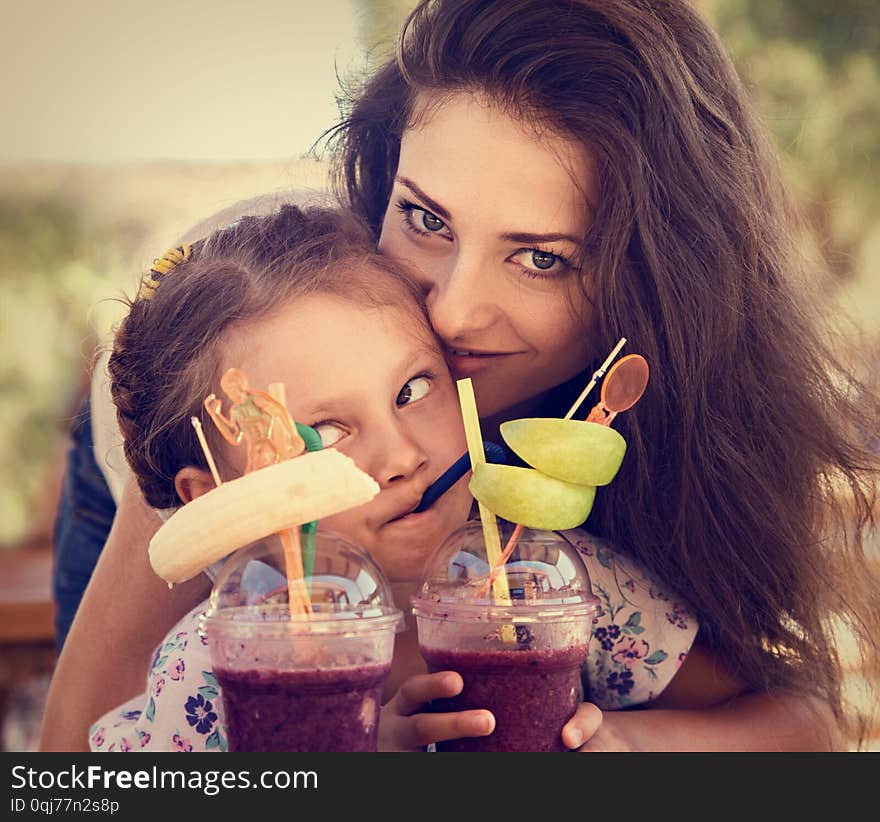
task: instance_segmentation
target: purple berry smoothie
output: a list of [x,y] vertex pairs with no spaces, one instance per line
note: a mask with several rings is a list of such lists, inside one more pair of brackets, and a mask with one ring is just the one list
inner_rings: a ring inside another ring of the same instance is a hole
[[335,751],[358,752],[376,751],[379,713],[383,683],[390,665],[371,665],[308,670],[282,671],[264,669],[242,670],[214,669],[222,693],[230,751],[311,752]]
[[581,699],[580,669],[587,657],[588,645],[577,645],[562,649],[544,650],[515,649],[478,651],[444,650],[419,646],[430,671],[456,670],[464,680],[463,691],[455,697],[433,701],[430,708],[437,712],[488,709],[495,715],[496,729],[487,737],[464,738],[437,743],[436,750],[458,752],[518,751],[562,752],[566,750],[561,741],[561,730],[574,713]]

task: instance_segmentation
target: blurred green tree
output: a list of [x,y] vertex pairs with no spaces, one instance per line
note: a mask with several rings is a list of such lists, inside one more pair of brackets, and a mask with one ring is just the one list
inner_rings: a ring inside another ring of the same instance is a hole
[[0,465],[4,466],[3,493],[0,497],[0,545],[21,539],[50,516],[55,501],[45,498],[48,489],[47,470],[68,420],[59,420],[59,414],[72,413],[75,396],[81,390],[98,334],[91,324],[94,317],[93,307],[106,293],[113,269],[111,247],[104,228],[85,219],[80,209],[56,197],[28,197],[5,195],[0,198],[0,284],[4,288],[0,349],[8,355],[0,359]]
[[354,6],[357,16],[359,36],[371,65],[381,62],[393,54],[397,36],[403,22],[408,14],[416,5],[416,0],[354,0]]
[[700,4],[731,53],[757,107],[783,153],[789,180],[814,234],[814,241],[829,274],[842,288],[841,297],[848,310],[858,309],[858,320],[875,335],[880,304],[880,189],[877,184],[880,167],[880,15],[875,0],[837,0],[833,3],[809,0],[705,0]]

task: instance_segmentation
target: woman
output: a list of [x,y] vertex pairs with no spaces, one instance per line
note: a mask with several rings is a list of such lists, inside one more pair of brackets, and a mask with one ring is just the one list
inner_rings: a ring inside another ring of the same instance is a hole
[[[840,672],[828,621],[836,616],[851,623],[875,665],[878,606],[856,532],[851,550],[826,551],[846,536],[834,491],[843,482],[853,497],[859,525],[869,518],[877,467],[851,433],[876,404],[851,402],[852,381],[836,364],[815,331],[804,299],[795,292],[791,221],[771,150],[748,108],[741,85],[714,34],[686,2],[523,2],[426,2],[417,7],[404,30],[398,55],[369,80],[337,133],[340,191],[373,228],[382,250],[410,264],[425,287],[432,323],[444,341],[456,376],[472,376],[487,428],[513,416],[562,414],[589,374],[621,335],[653,366],[651,383],[637,410],[619,420],[630,451],[619,476],[597,501],[588,526],[689,600],[702,621],[701,644],[724,663],[715,679],[722,683],[704,711],[604,715],[585,705],[567,741],[593,737],[585,748],[650,745],[639,733],[666,725],[665,746],[794,748],[831,745],[827,707],[840,716]],[[140,544],[154,527],[127,490],[108,545],[133,539]],[[170,613],[182,615],[197,592],[165,592],[144,573],[144,603],[161,596]],[[127,563],[109,550],[98,565],[105,593]],[[129,652],[139,689],[156,634]],[[415,687],[393,703],[401,716],[417,709],[428,693]],[[92,585],[82,610],[99,614],[105,605]],[[121,650],[110,634],[103,641],[114,653]]]

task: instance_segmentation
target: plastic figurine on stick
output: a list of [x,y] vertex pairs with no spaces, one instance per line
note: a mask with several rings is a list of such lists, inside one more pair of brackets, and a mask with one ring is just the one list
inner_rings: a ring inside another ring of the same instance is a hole
[[212,393],[204,401],[205,409],[226,441],[236,446],[244,440],[247,447],[247,460],[245,473],[298,456],[305,450],[305,443],[298,433],[284,403],[265,392],[251,390],[246,376],[239,369],[230,368],[221,377],[221,387],[232,403],[227,418],[222,412],[222,401]]

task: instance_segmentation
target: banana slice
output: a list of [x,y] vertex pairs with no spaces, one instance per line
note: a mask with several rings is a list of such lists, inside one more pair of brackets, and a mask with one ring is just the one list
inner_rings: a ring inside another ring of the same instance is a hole
[[358,468],[350,458],[333,449],[303,453],[296,458],[258,470],[223,484],[182,507],[156,532],[149,545],[149,560],[155,572],[170,584],[188,580],[237,549],[279,531],[338,513],[370,501],[380,490],[374,479]]

